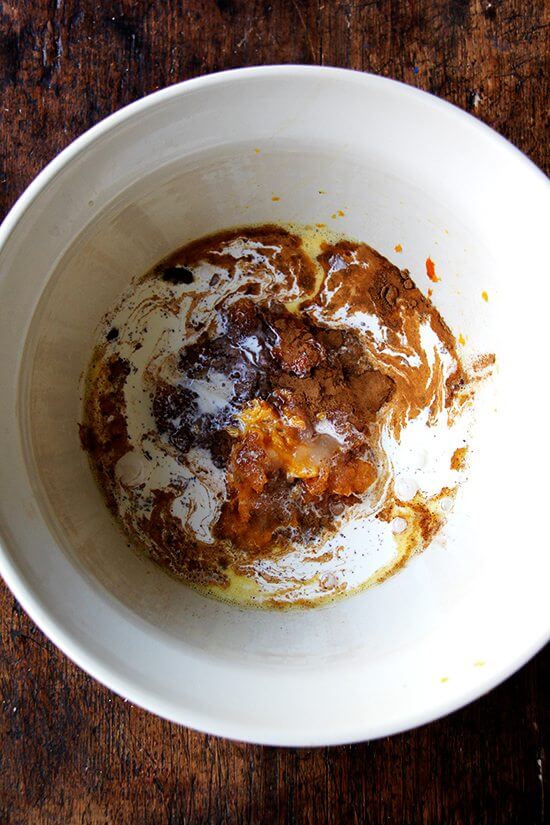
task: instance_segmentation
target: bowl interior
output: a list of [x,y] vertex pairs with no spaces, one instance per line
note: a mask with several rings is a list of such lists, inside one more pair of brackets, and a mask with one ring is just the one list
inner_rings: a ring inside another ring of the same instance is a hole
[[[530,428],[523,427],[519,402],[531,398],[543,345],[544,321],[538,301],[523,312],[517,267],[534,253],[538,218],[528,221],[545,198],[542,178],[511,148],[458,113],[402,86],[336,73],[288,73],[247,74],[162,97],[91,141],[41,189],[12,234],[4,258],[10,284],[25,280],[11,296],[18,341],[9,343],[18,375],[20,479],[28,512],[3,511],[3,521],[15,532],[8,549],[35,605],[50,618],[52,636],[97,676],[149,708],[183,722],[241,738],[299,744],[336,741],[386,733],[432,716],[474,694],[523,658],[538,641],[545,614],[541,574],[548,564],[534,523],[521,515],[539,502],[527,478],[536,479],[547,444],[541,446],[542,414],[529,407]],[[432,298],[455,333],[465,337],[469,354],[495,352],[499,369],[478,394],[470,473],[447,525],[429,549],[388,582],[352,598],[312,611],[252,611],[210,600],[169,578],[152,563],[133,552],[107,511],[79,445],[80,387],[100,320],[132,278],[187,241],[226,227],[271,222],[321,223],[366,242],[410,272],[424,292],[429,287],[424,260],[430,255],[442,279]],[[533,274],[541,301],[549,289]],[[530,197],[522,211],[518,205],[518,195]]]
[[[120,602],[158,628],[212,652],[250,656],[287,656],[295,647],[301,656],[315,659],[328,653],[347,657],[357,644],[355,632],[340,633],[332,642],[314,632],[319,619],[302,617],[303,633],[295,634],[296,617],[244,612],[208,601],[168,578],[153,564],[135,556],[104,506],[78,441],[76,424],[80,415],[80,377],[89,360],[98,323],[130,281],[183,243],[210,232],[240,224],[276,221],[325,224],[364,240],[416,274],[426,290],[425,259],[430,253],[444,277],[436,299],[453,328],[468,337],[477,352],[488,351],[495,338],[491,331],[492,314],[481,298],[481,287],[475,295],[463,287],[464,273],[475,272],[480,284],[490,290],[493,301],[498,299],[486,275],[494,267],[489,254],[449,212],[415,188],[354,158],[304,145],[291,148],[273,141],[268,148],[247,144],[211,151],[155,169],[96,214],[58,262],[35,314],[29,339],[28,422],[32,458],[52,525],[67,553]],[[357,605],[336,608],[336,612],[367,610],[371,620],[374,604],[380,600],[379,639],[371,629],[363,644],[387,646],[391,633],[388,615],[396,617],[395,635],[400,644],[416,636],[423,622],[418,620],[404,631],[397,611],[384,604],[388,587],[380,587],[381,600],[371,593],[356,597]],[[453,596],[462,578],[472,576],[475,545],[463,540],[463,523],[455,515],[451,529],[425,557],[428,565],[441,556],[441,544],[458,541]],[[396,579],[396,592],[407,585],[408,572]],[[212,623],[212,630],[205,634],[205,620]],[[399,255],[394,248],[399,242],[405,251]],[[445,552],[449,572],[454,563]],[[418,602],[428,608],[425,594]]]

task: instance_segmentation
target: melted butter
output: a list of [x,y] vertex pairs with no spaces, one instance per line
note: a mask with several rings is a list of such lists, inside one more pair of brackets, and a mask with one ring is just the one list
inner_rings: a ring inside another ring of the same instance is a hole
[[200,593],[214,598],[219,601],[247,608],[262,607],[264,595],[263,590],[260,584],[253,576],[235,572],[232,568],[225,570],[228,582],[227,585],[223,586],[216,584],[206,586],[204,585],[192,585],[195,590]]
[[323,568],[307,578],[294,583],[284,583],[267,598],[263,585],[255,577],[229,569],[226,572],[228,580],[227,586],[213,585],[205,586],[193,585],[193,589],[200,593],[225,603],[249,609],[267,609],[288,610],[309,608],[330,603],[351,594],[344,583],[326,593],[310,599],[306,598],[290,599],[292,593],[300,587],[317,584],[325,574]]
[[288,231],[301,237],[302,241],[302,249],[314,264],[316,279],[313,289],[309,293],[305,293],[298,298],[285,304],[285,309],[297,315],[302,304],[314,298],[322,288],[325,278],[325,274],[322,267],[318,261],[318,257],[326,244],[334,244],[343,238],[343,234],[330,230],[324,225],[300,225],[291,223],[283,225]]

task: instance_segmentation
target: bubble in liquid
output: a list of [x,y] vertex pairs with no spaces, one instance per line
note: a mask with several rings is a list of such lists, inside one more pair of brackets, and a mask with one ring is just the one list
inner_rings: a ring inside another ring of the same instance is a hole
[[329,572],[322,575],[319,580],[320,585],[322,589],[327,590],[335,588],[339,582],[338,578],[333,572]]
[[401,517],[397,517],[392,520],[391,525],[392,533],[399,534],[405,531],[407,527],[407,521]]
[[418,485],[412,478],[398,478],[395,483],[394,488],[397,498],[403,501],[407,501],[412,500],[418,491]]
[[117,463],[115,469],[116,477],[123,486],[130,487],[135,487],[141,484],[146,480],[147,474],[146,460],[132,450],[121,457]]

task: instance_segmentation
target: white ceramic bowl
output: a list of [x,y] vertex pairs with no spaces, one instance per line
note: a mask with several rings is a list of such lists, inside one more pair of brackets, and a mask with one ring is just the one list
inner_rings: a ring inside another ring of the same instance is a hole
[[[304,745],[339,743],[387,735],[433,719],[471,701],[509,675],[539,649],[549,636],[548,586],[550,557],[545,517],[549,460],[546,393],[549,280],[544,272],[549,208],[548,181],[527,159],[490,129],[444,102],[396,82],[341,70],[287,66],[240,70],[192,80],[147,97],[108,118],[73,143],[41,173],[17,203],[2,227],[0,260],[1,362],[1,573],[19,601],[49,637],[82,668],[131,701],[169,719],[208,732],[261,743]],[[339,208],[345,213],[336,226],[395,259],[394,244],[404,247],[396,262],[409,268],[425,289],[424,260],[430,254],[443,277],[433,298],[456,332],[466,335],[471,352],[496,352],[499,370],[480,396],[471,474],[443,536],[387,583],[330,607],[301,612],[247,612],[198,596],[131,551],[107,513],[78,443],[79,377],[89,357],[96,324],[131,278],[189,239],[232,225],[269,221],[329,222]]]

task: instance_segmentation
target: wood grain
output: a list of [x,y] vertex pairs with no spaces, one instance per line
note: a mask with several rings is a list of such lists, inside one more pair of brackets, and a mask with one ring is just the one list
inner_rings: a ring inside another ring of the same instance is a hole
[[[123,701],[87,677],[52,646],[2,586],[0,593],[0,688],[2,697],[0,763],[0,822],[12,825],[39,823],[311,823],[488,823],[544,823],[546,737],[548,733],[549,651],[544,652],[495,692],[446,719],[389,739],[347,747],[300,750],[255,747],[214,739],[161,721]],[[163,86],[207,72],[238,66],[279,62],[316,63],[345,66],[397,78],[448,99],[496,128],[548,172],[550,161],[548,131],[550,6],[543,0],[314,0],[120,0],[100,3],[90,0],[22,0],[0,3],[0,71],[2,147],[0,161],[0,208],[3,215],[42,167],[77,135],[122,105]]]

